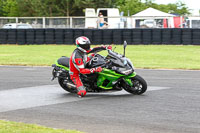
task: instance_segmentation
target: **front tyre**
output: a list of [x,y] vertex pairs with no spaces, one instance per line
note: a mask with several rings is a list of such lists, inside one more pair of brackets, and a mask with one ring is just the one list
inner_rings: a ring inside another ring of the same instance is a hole
[[135,77],[131,78],[131,79],[133,86],[132,87],[126,84],[124,87],[124,89],[128,92],[133,94],[140,95],[144,93],[147,89],[147,83],[146,82],[141,76],[137,75]]

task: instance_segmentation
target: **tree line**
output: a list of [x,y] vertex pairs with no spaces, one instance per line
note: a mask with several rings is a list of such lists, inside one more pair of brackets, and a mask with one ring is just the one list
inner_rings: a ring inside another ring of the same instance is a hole
[[125,16],[130,15],[128,14],[132,15],[141,11],[149,7],[150,7],[169,13],[180,15],[189,15],[190,11],[188,7],[183,3],[179,1],[178,3],[163,5],[165,4],[158,4],[154,3],[154,0],[101,0],[51,0],[0,0],[0,16],[3,17],[46,17],[67,16],[84,16],[84,12],[85,8],[117,8],[121,11],[123,11]]

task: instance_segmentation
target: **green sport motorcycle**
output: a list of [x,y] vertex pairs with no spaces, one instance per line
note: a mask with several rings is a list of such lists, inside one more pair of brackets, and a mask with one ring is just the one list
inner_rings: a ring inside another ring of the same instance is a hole
[[[86,67],[89,68],[93,68],[101,66],[103,69],[103,71],[98,73],[88,74],[80,74],[81,81],[82,81],[84,86],[86,87],[86,91],[89,92],[96,92],[111,91],[111,90],[115,91],[119,91],[123,89],[130,93],[138,95],[143,94],[147,89],[147,84],[145,80],[134,72],[134,68],[133,65],[129,59],[125,57],[125,49],[127,45],[126,40],[124,43],[124,54],[122,55],[115,52],[111,50],[107,50],[109,54],[105,57],[99,54],[95,54],[95,55],[89,62]],[[60,58],[59,58],[56,63],[52,65],[53,69],[52,74],[53,75],[52,80],[53,80],[58,77],[58,82],[63,89],[71,93],[76,93],[77,91],[76,87],[70,78],[69,71],[69,62],[70,58],[64,56]]]

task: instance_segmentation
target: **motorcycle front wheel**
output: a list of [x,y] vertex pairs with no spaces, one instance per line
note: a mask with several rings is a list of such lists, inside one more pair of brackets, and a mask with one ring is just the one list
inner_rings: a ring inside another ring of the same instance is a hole
[[124,90],[125,90],[130,93],[134,94],[139,95],[143,94],[147,89],[147,83],[146,82],[141,76],[137,75],[135,77],[131,78],[131,79],[133,86],[132,87],[127,84],[124,85]]

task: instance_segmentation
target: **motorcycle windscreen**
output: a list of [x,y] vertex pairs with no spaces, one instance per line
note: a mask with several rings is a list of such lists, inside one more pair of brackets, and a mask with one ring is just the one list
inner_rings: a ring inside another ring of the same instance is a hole
[[92,68],[101,66],[106,63],[105,59],[106,58],[102,56],[98,54],[96,56],[95,54],[95,58],[94,56],[88,65],[89,68]]

